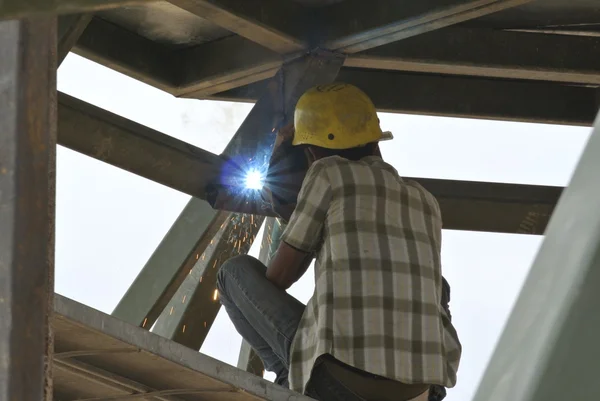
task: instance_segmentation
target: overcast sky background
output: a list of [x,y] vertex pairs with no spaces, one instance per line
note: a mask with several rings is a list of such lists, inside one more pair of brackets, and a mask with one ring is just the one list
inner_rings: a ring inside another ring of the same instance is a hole
[[[190,198],[184,194],[59,146],[57,181],[57,213],[56,292],[107,313],[112,311]],[[404,176],[562,186],[567,184],[591,131],[587,128],[380,113],[382,128],[394,132],[395,140],[381,144],[384,157]],[[451,308],[455,325],[464,346],[457,387],[449,391],[447,401],[470,401],[473,395],[542,240],[541,236],[512,235],[444,230],[442,255],[443,273],[452,286]],[[215,153],[222,151],[252,107],[248,104],[180,99],[70,53],[58,71],[58,89],[63,92],[179,139]],[[232,365],[236,365],[241,339],[222,310],[200,351]],[[313,278],[310,270],[289,292],[305,303],[312,294]],[[257,256],[256,245],[250,253]]]

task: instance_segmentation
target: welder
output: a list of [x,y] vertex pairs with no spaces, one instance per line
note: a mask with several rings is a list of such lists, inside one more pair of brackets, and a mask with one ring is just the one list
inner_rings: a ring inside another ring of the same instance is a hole
[[[268,267],[250,256],[238,256],[226,262],[217,275],[220,299],[236,328],[262,359],[266,369],[276,373],[275,382],[319,400],[374,401],[428,400],[430,388],[442,389],[455,386],[461,351],[461,345],[447,309],[449,290],[442,277],[440,260],[442,223],[439,205],[433,196],[418,183],[401,178],[396,170],[382,159],[378,143],[383,137],[374,105],[365,93],[352,85],[337,83],[310,88],[297,102],[293,125],[280,132],[269,168],[277,170],[278,160],[301,155],[298,168],[287,171],[302,183],[293,200],[280,195],[273,177],[266,191],[279,214],[288,222],[279,246]],[[305,273],[314,258],[315,292],[306,306],[285,291]],[[292,177],[279,182],[292,194]]]

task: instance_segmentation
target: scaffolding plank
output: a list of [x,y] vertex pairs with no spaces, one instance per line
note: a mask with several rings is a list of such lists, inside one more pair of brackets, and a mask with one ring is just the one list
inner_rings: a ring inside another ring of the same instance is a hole
[[51,367],[52,337],[48,320],[52,310],[54,275],[54,261],[56,109],[56,18],[34,18],[0,22],[0,293],[2,298],[0,305],[0,400],[50,400],[52,392]]
[[263,46],[279,53],[287,53],[305,50],[306,45],[303,41],[287,33],[290,25],[300,25],[299,21],[305,10],[299,5],[293,2],[283,2],[279,0],[263,0],[259,2],[249,2],[245,0],[168,0],[169,2],[198,16]]
[[600,115],[595,129],[586,147],[570,182],[559,202],[555,213],[550,223],[544,240],[502,334],[474,399],[478,401],[496,401],[509,399],[516,401],[534,401],[583,400],[600,391],[600,383],[597,379],[600,329],[600,316],[598,312],[600,273],[600,216],[598,212],[600,197],[597,174],[600,164]]
[[286,401],[293,399],[299,401],[310,401],[311,399],[295,393],[186,347],[61,296],[57,294],[55,302],[55,314],[52,325],[56,334],[55,357],[58,368],[67,365],[79,372],[76,380],[68,380],[74,377],[64,374],[64,368],[56,377],[56,386],[63,399],[76,399],[98,397],[121,396],[125,393],[144,393],[155,394],[152,399],[198,401],[253,401],[257,400]]
[[323,36],[327,38],[323,41],[322,46],[328,49],[340,50],[346,53],[355,53],[417,35],[432,31],[489,14],[528,3],[533,0],[430,0],[406,3],[400,8],[396,0],[379,0],[375,8],[372,3],[359,0],[347,0],[330,6],[326,9],[319,28],[323,30]]
[[[356,85],[367,92],[379,111],[412,114],[484,119],[581,126],[592,126],[600,98],[598,88],[592,87],[561,85],[556,83],[431,75],[348,68],[343,68],[337,78],[341,81]],[[267,83],[263,81],[215,95],[210,97],[212,99],[254,102]]]
[[49,16],[57,14],[66,14],[88,12],[98,11],[106,9],[146,4],[156,0],[30,0],[26,1],[20,0],[5,0],[0,3],[0,19],[16,19],[25,18],[29,16],[37,16],[44,15]]

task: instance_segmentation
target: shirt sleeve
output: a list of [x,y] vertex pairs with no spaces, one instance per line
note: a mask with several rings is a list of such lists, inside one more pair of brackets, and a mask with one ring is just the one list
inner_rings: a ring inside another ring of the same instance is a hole
[[315,251],[320,241],[331,198],[331,189],[326,170],[326,166],[318,162],[313,164],[307,173],[299,193],[296,207],[291,217],[287,227],[282,236],[282,241],[295,248],[301,251],[309,253]]

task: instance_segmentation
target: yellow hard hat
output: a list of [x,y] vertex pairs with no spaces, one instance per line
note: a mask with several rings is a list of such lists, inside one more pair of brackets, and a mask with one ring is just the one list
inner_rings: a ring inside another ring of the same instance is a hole
[[368,96],[361,90],[353,85],[342,83],[317,86],[310,89],[300,97],[297,103],[294,118],[295,131],[292,145],[299,145],[307,144],[330,149],[348,149],[361,146],[381,140],[383,135],[374,105]]

